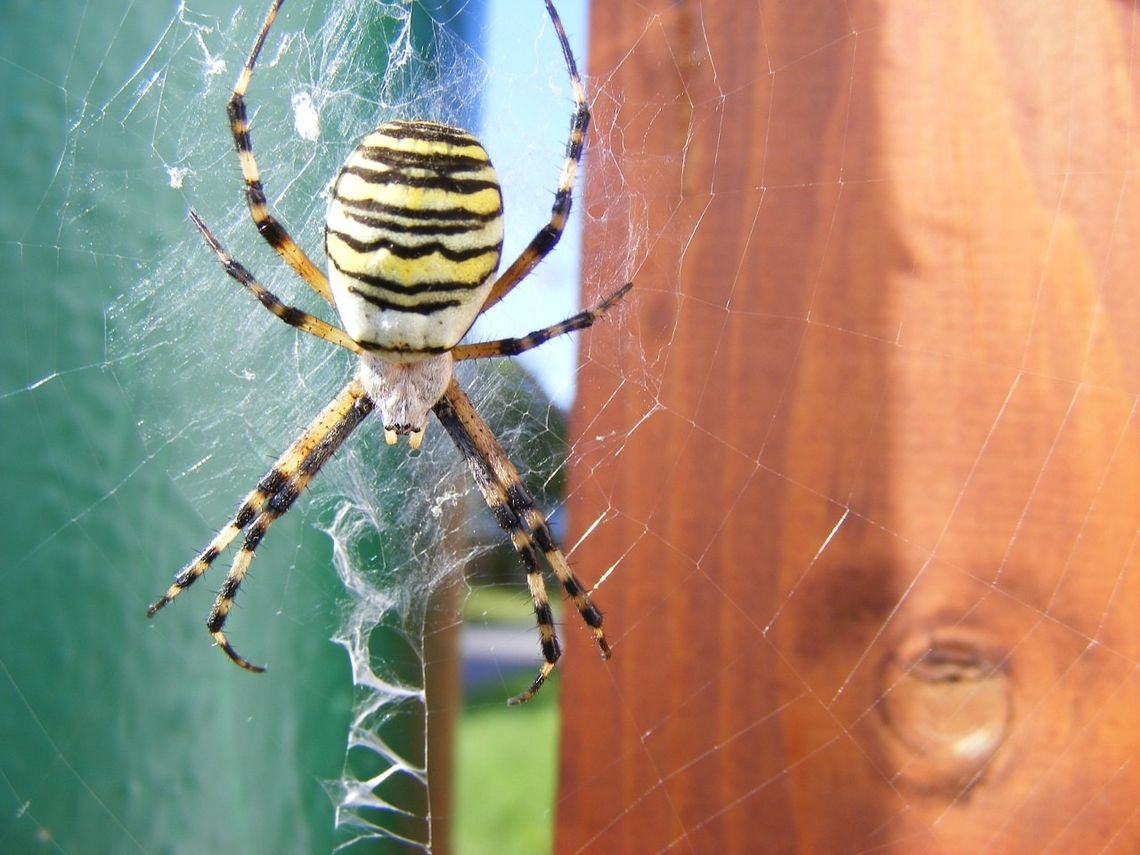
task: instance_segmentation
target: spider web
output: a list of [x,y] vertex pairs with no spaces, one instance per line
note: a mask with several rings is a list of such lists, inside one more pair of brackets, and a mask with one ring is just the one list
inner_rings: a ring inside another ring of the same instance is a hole
[[[580,207],[592,229],[579,276],[575,235],[475,331],[478,338],[521,333],[571,314],[579,285],[589,300],[632,277],[635,297],[579,342],[555,341],[527,360],[538,382],[506,366],[460,375],[566,541],[574,567],[598,592],[616,648],[614,661],[596,665],[572,616],[564,622],[566,687],[590,680],[592,705],[567,721],[566,849],[730,851],[722,826],[744,810],[780,822],[791,801],[814,828],[858,819],[836,767],[861,770],[895,799],[873,834],[815,851],[976,851],[1022,824],[1041,828],[1040,845],[1113,851],[1136,841],[1136,747],[1126,736],[1093,773],[1078,762],[1116,728],[1135,731],[1136,636],[1121,616],[1134,601],[1138,502],[1125,477],[1135,453],[1136,358],[1126,347],[1106,375],[1092,334],[1072,344],[1085,373],[1041,363],[1035,326],[993,333],[979,308],[972,343],[951,340],[917,299],[874,326],[857,322],[833,263],[849,204],[886,185],[882,174],[852,172],[862,139],[861,61],[885,36],[842,5],[789,55],[761,28],[742,73],[736,48],[706,31],[698,3],[646,15],[620,53],[589,71],[596,121],[587,160],[596,191]],[[200,626],[225,564],[148,626],[141,613],[352,370],[343,353],[282,328],[221,273],[184,218],[193,205],[236,257],[288,303],[318,305],[251,229],[222,108],[263,13],[264,2],[68,3],[48,20],[29,3],[8,6],[0,39],[10,157],[0,243],[11,279],[1,413],[3,469],[11,476],[1,562],[0,849],[78,851],[314,851],[380,839],[398,850],[430,848],[429,749],[420,728],[450,715],[424,676],[456,664],[442,637],[457,626],[455,586],[467,565],[502,546],[456,454],[436,424],[419,455],[386,448],[368,421],[264,542],[228,627],[238,649],[270,671],[253,679],[213,652]],[[508,41],[495,53],[479,3],[288,0],[250,87],[255,152],[275,211],[315,258],[328,181],[360,135],[388,117],[423,115],[478,129],[505,183],[509,258],[547,217],[569,118],[568,86],[548,20],[513,3]],[[1054,310],[1049,269],[1076,231],[1089,242],[1087,318],[1125,317],[1135,191],[1135,109],[1118,119],[1079,78],[1097,26],[1116,28],[1111,44],[1136,57],[1134,3],[1061,4],[1073,35],[1063,118],[1070,143],[1040,191],[1041,225],[1025,251],[1040,329]],[[906,404],[875,388],[865,420],[807,417],[778,394],[759,424],[731,420],[732,336],[772,336],[773,357],[756,367],[790,391],[813,342],[825,342],[820,395],[841,404],[860,393],[848,368],[873,351],[936,385],[943,365],[968,363],[987,414],[952,448],[953,409],[920,417],[904,470],[931,473],[953,452],[954,474],[900,491],[896,500],[927,509],[914,525],[865,500],[887,421]],[[977,692],[932,696],[940,682],[1005,693],[1021,685],[996,766],[999,781],[1018,780],[1017,748],[1042,740],[1052,755],[1011,800],[1008,819],[958,833],[979,789],[968,762],[929,750],[947,734],[900,729],[901,742],[876,743],[870,730],[936,700],[968,719]],[[760,120],[739,106],[753,87],[817,93],[816,78],[830,80],[839,149],[801,173],[777,170],[804,127],[797,97],[786,96]],[[801,265],[812,299],[785,305],[781,283],[759,274],[792,252],[780,237],[822,210],[826,227]],[[985,191],[972,170],[948,157],[929,168],[957,172],[947,222],[959,226]],[[839,480],[782,451],[789,435],[848,449]],[[985,512],[1000,483],[993,461],[1029,443],[1012,512]],[[638,638],[660,639],[662,656],[693,663],[686,679],[661,687],[645,657],[629,656]],[[700,293],[686,289],[711,237],[730,228],[739,238]],[[737,635],[729,655],[679,636],[694,613]],[[732,587],[718,570],[729,560],[784,567],[771,585]],[[1072,595],[1087,543],[1113,543],[1092,594]],[[1060,568],[1043,596],[1019,568],[1050,565],[1048,527],[1064,526]],[[718,521],[684,526],[673,503],[705,484]],[[755,149],[756,174],[721,176],[715,165],[739,145]],[[1106,134],[1124,158],[1090,165],[1077,157],[1082,141]],[[1081,220],[1076,202],[1094,183],[1118,201],[1114,210]],[[662,429],[691,437],[676,460],[647,464]],[[590,406],[567,443],[557,422],[575,387]],[[718,545],[736,527],[757,531],[755,552],[725,556]],[[930,128],[904,128],[893,155],[901,160],[930,143]],[[655,593],[630,604],[620,595],[633,574],[655,574]],[[622,88],[622,69],[656,58],[644,92]],[[1043,412],[1026,403],[1038,387],[1062,388],[1059,408]],[[996,554],[970,558],[972,509]],[[987,304],[965,261],[945,278]],[[641,493],[611,476],[627,460],[641,461]],[[574,749],[617,727],[612,757]],[[1062,464],[1082,440],[1101,450],[1073,473]],[[568,1],[558,4],[572,39],[582,37],[585,19]],[[773,493],[793,496],[777,521],[757,513]],[[944,601],[930,580],[948,565],[956,595]],[[590,803],[607,780],[623,781],[620,798]],[[997,613],[1000,643],[970,634]],[[501,677],[503,699],[525,686],[526,675]],[[980,54],[947,60],[951,69],[984,64]],[[573,469],[568,506],[552,487],[567,475]],[[1135,105],[1132,65],[1118,84]],[[641,188],[665,180],[666,205]],[[1005,228],[997,218],[976,225],[982,236]],[[956,630],[936,645],[925,626]],[[847,651],[834,668],[820,649]]]

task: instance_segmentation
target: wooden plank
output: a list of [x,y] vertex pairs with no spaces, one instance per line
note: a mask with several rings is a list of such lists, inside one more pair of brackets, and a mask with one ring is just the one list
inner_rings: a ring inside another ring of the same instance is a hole
[[622,247],[635,240],[637,287],[620,322],[601,325],[588,337],[576,411],[570,507],[574,566],[589,580],[618,565],[596,593],[615,651],[610,663],[594,661],[586,634],[569,630],[562,677],[564,720],[557,839],[559,852],[928,851],[1133,851],[1140,846],[1135,797],[1140,790],[1140,646],[1135,617],[1140,601],[1140,438],[1136,408],[1140,378],[1137,126],[1140,26],[1134,5],[1111,2],[905,4],[679,2],[595,3],[590,58],[596,120],[585,193],[587,279],[599,293],[623,278]]

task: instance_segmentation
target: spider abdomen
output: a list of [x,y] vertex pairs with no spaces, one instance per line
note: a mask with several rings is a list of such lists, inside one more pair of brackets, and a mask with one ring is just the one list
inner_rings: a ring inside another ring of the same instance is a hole
[[334,185],[326,219],[325,241],[331,290],[345,329],[353,339],[391,361],[414,361],[452,349],[469,329],[486,298],[503,249],[502,198],[498,179],[485,149],[473,136],[456,128],[429,121],[399,121],[386,124],[366,136],[346,161]]

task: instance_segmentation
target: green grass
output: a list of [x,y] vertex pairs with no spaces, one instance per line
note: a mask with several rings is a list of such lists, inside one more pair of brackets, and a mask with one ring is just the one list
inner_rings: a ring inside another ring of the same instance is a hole
[[[507,707],[503,686],[497,685],[466,701],[457,730],[455,751],[453,851],[459,855],[541,855],[552,851],[553,819],[559,727],[557,680],[549,682],[533,700],[522,706]],[[527,673],[518,675],[525,682]]]
[[[525,622],[531,619],[533,607],[527,589],[523,583],[518,585],[473,585],[467,595],[462,606],[462,616],[464,621],[474,623],[500,623],[513,624]],[[562,605],[558,599],[552,599],[550,604],[556,620],[561,619]]]

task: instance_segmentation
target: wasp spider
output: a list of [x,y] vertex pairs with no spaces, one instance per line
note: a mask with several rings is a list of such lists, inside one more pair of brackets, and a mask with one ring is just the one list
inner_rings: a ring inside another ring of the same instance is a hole
[[336,180],[326,218],[324,245],[329,265],[327,279],[270,212],[251,143],[245,96],[256,62],[283,0],[273,1],[228,103],[228,116],[241,167],[250,214],[257,229],[279,256],[317,293],[336,308],[341,328],[282,302],[223,248],[195,211],[190,217],[226,271],[283,322],[348,350],[359,358],[355,375],[275,463],[243,501],[229,524],[176,576],[171,586],[147,611],[152,616],[194,583],[240,533],[245,536],[211,609],[206,626],[219,647],[238,665],[255,673],[263,670],[238,654],[225,635],[224,625],[256,550],[272,523],[286,512],[325,463],[372,410],[378,409],[388,445],[406,435],[410,448],[419,448],[429,412],[434,412],[468,464],[483,497],[524,564],[539,631],[543,663],[528,689],[510,701],[517,704],[534,697],[561,655],[538,558],[540,551],[591,632],[604,659],[610,655],[599,611],[575,575],[514,466],[452,375],[455,361],[516,355],[562,334],[588,327],[628,292],[628,283],[593,308],[520,338],[459,345],[476,318],[508,294],[558,243],[571,207],[571,193],[589,119],[584,90],[563,27],[550,0],[545,2],[563,53],[575,100],[565,159],[550,218],[508,268],[496,278],[502,248],[503,224],[500,186],[486,151],[474,137],[460,129],[430,121],[392,121],[369,133],[347,159]]

